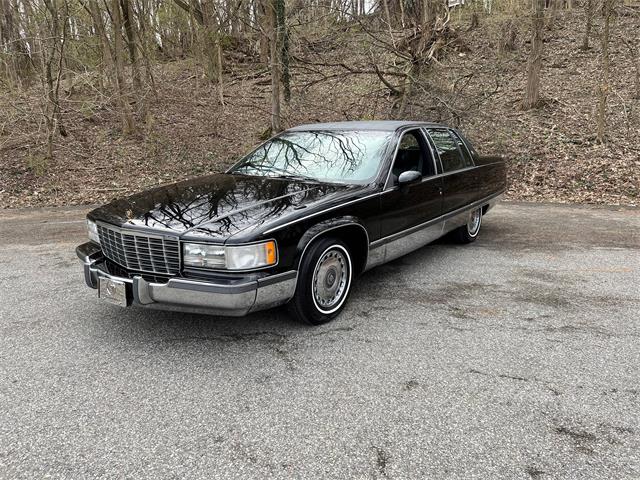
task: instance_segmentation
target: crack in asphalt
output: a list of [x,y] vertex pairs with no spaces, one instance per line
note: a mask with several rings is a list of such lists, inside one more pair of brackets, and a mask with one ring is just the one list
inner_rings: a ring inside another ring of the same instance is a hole
[[390,461],[390,457],[388,453],[384,448],[377,446],[372,446],[376,454],[375,464],[378,472],[382,477],[387,478],[388,476],[387,469]]

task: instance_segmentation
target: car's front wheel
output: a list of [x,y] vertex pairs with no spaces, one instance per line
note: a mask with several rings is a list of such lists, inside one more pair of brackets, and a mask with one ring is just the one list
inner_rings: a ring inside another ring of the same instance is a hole
[[301,261],[295,295],[289,305],[291,311],[297,320],[313,325],[318,325],[329,322],[338,315],[343,308],[350,291],[353,274],[351,255],[348,247],[340,240],[328,237],[316,241],[309,247]]
[[482,206],[480,208],[473,210],[470,214],[467,224],[460,227],[454,230],[454,238],[460,243],[470,243],[476,240],[480,231],[482,220]]

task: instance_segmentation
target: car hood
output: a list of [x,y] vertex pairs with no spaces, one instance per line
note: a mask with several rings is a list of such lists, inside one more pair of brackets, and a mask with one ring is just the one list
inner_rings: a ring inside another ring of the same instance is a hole
[[342,185],[310,182],[280,178],[259,177],[225,174],[214,174],[151,189],[129,197],[115,200],[91,212],[88,217],[124,227],[152,228],[190,237],[228,238],[250,226],[254,227],[259,224],[270,224],[295,211],[304,208],[330,196],[340,195],[353,187]]

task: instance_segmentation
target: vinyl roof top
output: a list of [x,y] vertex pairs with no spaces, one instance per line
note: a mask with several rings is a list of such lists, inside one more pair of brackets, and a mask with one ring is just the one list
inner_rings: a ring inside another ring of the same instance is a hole
[[409,121],[377,120],[375,121],[347,121],[341,122],[319,123],[307,124],[301,125],[288,129],[288,131],[331,130],[345,130],[360,131],[364,130],[381,131],[395,131],[401,128],[412,126],[445,127],[444,125],[435,123],[420,121]]

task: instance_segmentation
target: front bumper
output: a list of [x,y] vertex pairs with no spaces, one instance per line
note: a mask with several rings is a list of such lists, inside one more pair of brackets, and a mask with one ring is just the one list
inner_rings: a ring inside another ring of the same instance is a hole
[[165,283],[157,283],[148,281],[136,274],[131,278],[112,275],[105,266],[105,259],[98,245],[91,242],[76,247],[76,253],[83,265],[85,282],[90,288],[97,289],[100,276],[127,283],[127,293],[131,304],[158,309],[185,311],[230,316],[242,316],[252,312],[274,307],[288,302],[294,296],[298,272],[291,271],[259,278],[243,278],[230,281],[220,281],[212,282],[179,278],[171,278]]

